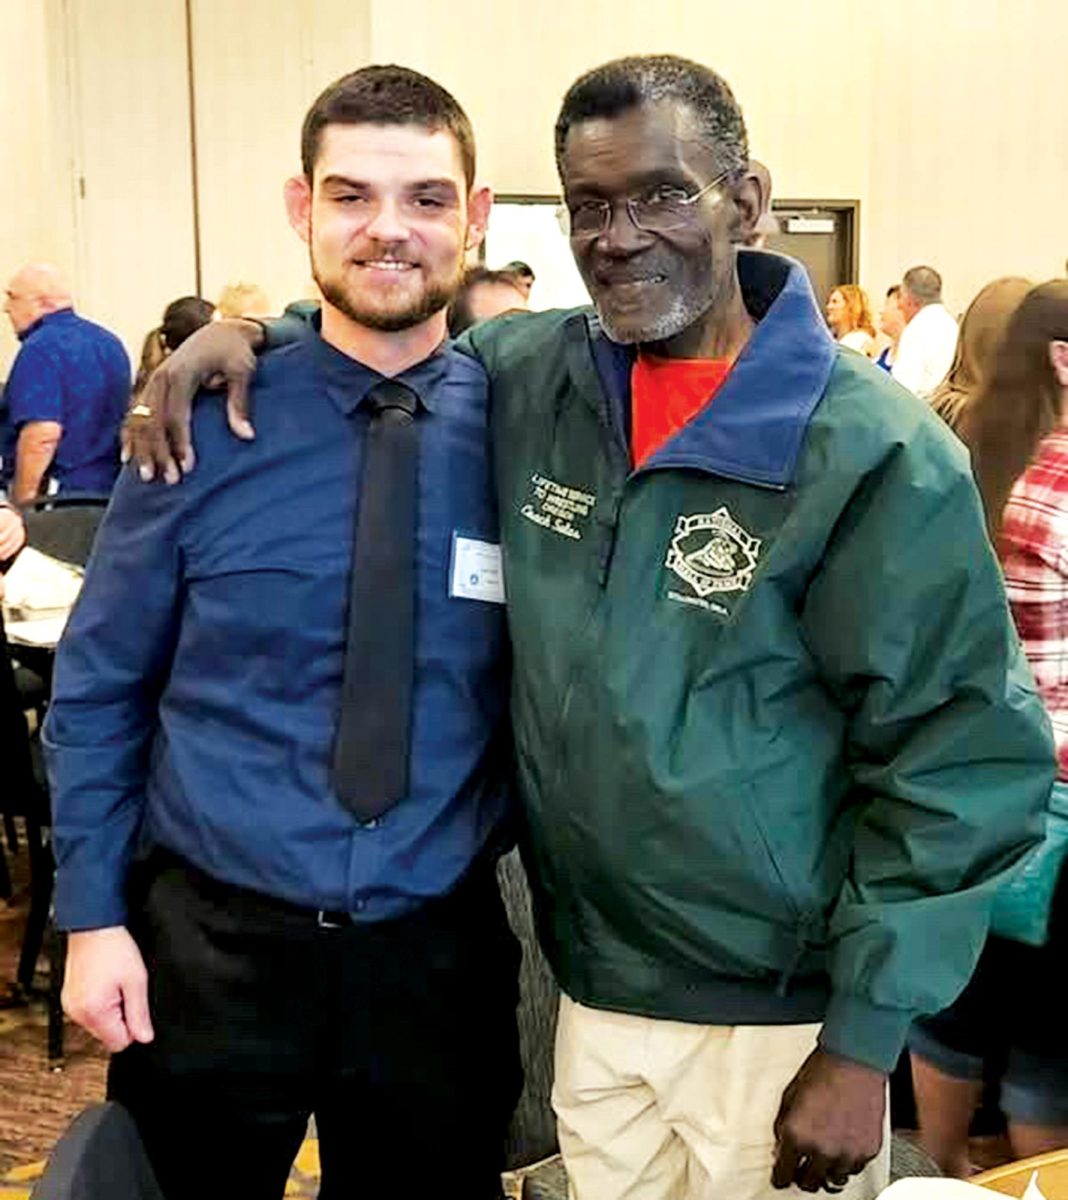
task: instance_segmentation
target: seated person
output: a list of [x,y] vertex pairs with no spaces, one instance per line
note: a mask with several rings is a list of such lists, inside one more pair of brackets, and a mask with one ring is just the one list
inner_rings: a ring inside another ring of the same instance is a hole
[[0,501],[0,599],[3,595],[3,580],[2,576],[25,543],[26,535],[25,525],[19,512],[4,501]]
[[863,289],[854,284],[842,284],[833,289],[827,301],[826,314],[828,324],[837,341],[849,348],[867,355],[874,342],[875,334],[868,298]]

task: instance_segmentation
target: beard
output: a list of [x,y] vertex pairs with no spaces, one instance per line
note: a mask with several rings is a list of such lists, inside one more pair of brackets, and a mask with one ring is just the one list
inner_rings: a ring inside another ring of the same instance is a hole
[[701,270],[696,274],[678,271],[666,263],[662,273],[675,280],[668,286],[672,291],[658,303],[649,305],[647,311],[613,312],[611,288],[600,289],[592,274],[584,280],[591,295],[602,328],[610,340],[619,344],[654,344],[666,342],[706,319],[710,311],[720,306],[729,292],[730,275],[723,269]]
[[694,297],[677,296],[659,313],[641,320],[627,319],[616,321],[612,315],[595,302],[600,325],[610,340],[619,344],[645,344],[665,341],[684,331],[705,315],[712,306],[715,297],[707,295]]
[[343,275],[328,276],[319,270],[313,243],[309,245],[311,273],[325,301],[360,326],[383,332],[399,332],[419,325],[449,306],[455,298],[462,284],[464,265],[459,257],[453,269],[428,278],[417,292],[396,296],[392,303],[385,303],[382,294],[360,289],[347,282]]

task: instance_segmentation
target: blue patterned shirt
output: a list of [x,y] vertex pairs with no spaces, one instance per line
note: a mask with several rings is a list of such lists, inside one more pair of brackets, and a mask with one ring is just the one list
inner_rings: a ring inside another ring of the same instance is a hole
[[[47,476],[57,482],[60,491],[108,495],[119,471],[119,433],[129,400],[131,384],[130,362],[121,341],[109,331],[67,309],[46,315],[19,335],[22,344],[5,387],[10,440],[14,441],[24,425],[33,422],[55,422],[62,426],[62,435]],[[14,470],[13,445],[8,444],[4,467],[10,478]]]

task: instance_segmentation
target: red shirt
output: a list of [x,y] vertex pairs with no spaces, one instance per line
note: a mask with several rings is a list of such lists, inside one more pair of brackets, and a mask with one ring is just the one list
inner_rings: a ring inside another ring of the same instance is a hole
[[1003,516],[999,549],[1011,608],[1025,653],[1032,668],[1053,727],[1059,758],[1058,778],[1068,781],[1068,426],[1055,430],[1041,444],[1034,460],[1014,486]]
[[639,353],[632,370],[631,385],[631,451],[634,467],[640,466],[698,414],[712,398],[729,373],[730,363],[725,359],[667,359]]

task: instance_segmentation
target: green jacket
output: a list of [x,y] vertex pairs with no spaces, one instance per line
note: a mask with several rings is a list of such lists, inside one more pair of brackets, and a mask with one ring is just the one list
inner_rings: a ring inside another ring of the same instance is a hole
[[714,401],[638,472],[631,469],[627,446],[630,350],[607,341],[588,310],[509,317],[467,335],[492,377],[498,485],[514,665],[513,720],[542,941],[563,990],[586,1005],[662,1018],[729,1024],[823,1021],[823,1046],[884,1070],[894,1065],[912,1017],[949,1004],[971,974],[986,933],[990,896],[1039,834],[1055,765],[1048,723],[1016,639],[964,451],[930,411],[868,362],[829,339],[801,268],[778,256],[741,254],[745,302],[761,323]]

